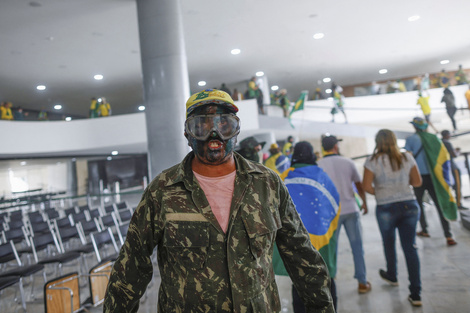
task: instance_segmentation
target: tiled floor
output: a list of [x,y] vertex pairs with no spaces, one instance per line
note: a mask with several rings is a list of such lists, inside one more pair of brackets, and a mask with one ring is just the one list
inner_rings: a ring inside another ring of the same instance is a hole
[[[353,277],[354,271],[352,255],[346,235],[343,229],[340,237],[338,263],[338,270],[336,281],[338,292],[338,313],[367,312],[393,313],[420,312],[432,313],[443,312],[470,312],[470,231],[464,228],[460,221],[452,222],[451,227],[458,244],[457,246],[447,247],[434,206],[427,206],[426,211],[429,221],[431,238],[417,238],[421,265],[421,274],[423,289],[422,293],[423,307],[414,309],[407,300],[408,292],[407,272],[404,258],[398,242],[399,287],[393,287],[382,281],[378,274],[379,268],[384,268],[385,264],[380,236],[374,213],[374,199],[369,197],[370,213],[362,217],[364,245],[365,249],[368,278],[372,285],[372,291],[367,294],[357,294],[357,282]],[[155,313],[159,279],[157,275],[148,290],[145,299],[142,303],[139,312],[144,313]],[[0,312],[4,313],[17,312],[22,312],[21,307],[13,301],[16,288],[9,288],[0,297]],[[292,312],[290,292],[291,281],[286,277],[278,277],[283,308],[282,312]],[[43,280],[40,276],[35,278],[36,301],[27,304],[28,312],[39,313],[44,311],[42,291]],[[90,309],[91,312],[102,312],[102,307]],[[30,292],[30,286],[25,286],[26,292],[29,298]],[[64,273],[74,270],[73,268],[65,268]],[[88,296],[85,288],[81,298]],[[470,201],[466,201],[465,205],[470,207]]]

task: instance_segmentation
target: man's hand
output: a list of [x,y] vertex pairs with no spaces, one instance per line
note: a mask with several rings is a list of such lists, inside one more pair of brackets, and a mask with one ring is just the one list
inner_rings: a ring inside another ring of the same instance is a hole
[[363,203],[361,207],[361,211],[363,211],[363,215],[366,215],[368,213],[368,209],[367,204]]

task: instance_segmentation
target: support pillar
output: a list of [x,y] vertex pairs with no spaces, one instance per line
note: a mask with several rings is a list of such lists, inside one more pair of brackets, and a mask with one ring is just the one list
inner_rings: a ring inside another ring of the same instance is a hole
[[190,95],[189,82],[180,4],[180,0],[137,0],[137,4],[144,90],[144,101],[146,115],[148,146],[148,154],[150,181],[163,170],[176,164],[190,151],[184,136],[185,104]]

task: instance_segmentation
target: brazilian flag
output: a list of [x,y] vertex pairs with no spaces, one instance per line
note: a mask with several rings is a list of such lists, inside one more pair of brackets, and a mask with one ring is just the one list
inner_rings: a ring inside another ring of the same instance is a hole
[[[310,165],[299,167],[291,167],[281,175],[303,223],[309,234],[312,245],[319,251],[325,261],[331,277],[335,277],[336,273],[336,263],[337,229],[340,210],[340,202],[339,195],[333,183],[326,173],[319,167],[315,165]],[[282,264],[277,251],[275,251],[273,258],[274,269],[276,274],[281,275],[287,273],[281,268]]]
[[452,175],[450,159],[449,153],[440,139],[436,135],[425,132],[418,132],[419,136],[420,136],[431,173],[432,180],[439,205],[445,218],[449,220],[457,220],[457,206],[455,198],[453,196],[451,187]]
[[300,96],[298,100],[297,100],[295,104],[292,108],[290,113],[289,114],[289,121],[292,127],[294,128],[294,127],[291,122],[291,117],[294,112],[299,111],[304,109],[304,103],[308,96],[308,91],[306,90],[304,91],[302,91]]

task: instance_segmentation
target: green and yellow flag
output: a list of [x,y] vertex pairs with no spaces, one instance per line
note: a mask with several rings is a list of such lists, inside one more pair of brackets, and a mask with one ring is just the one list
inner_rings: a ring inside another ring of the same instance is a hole
[[289,115],[289,118],[294,112],[299,111],[304,109],[304,103],[308,95],[308,91],[302,91],[302,92],[299,98],[296,102],[294,106],[293,106]]
[[291,117],[294,112],[299,111],[304,109],[304,103],[306,100],[308,96],[308,90],[304,90],[306,91],[302,91],[300,96],[298,100],[296,102],[294,106],[293,106],[289,115],[289,120],[292,127],[294,128],[291,121]]
[[450,158],[449,154],[443,143],[436,135],[425,132],[418,132],[422,142],[431,174],[432,180],[439,205],[445,218],[452,221],[457,219],[457,206],[456,201],[453,195],[451,186],[452,176]]

